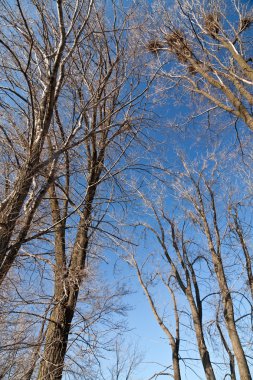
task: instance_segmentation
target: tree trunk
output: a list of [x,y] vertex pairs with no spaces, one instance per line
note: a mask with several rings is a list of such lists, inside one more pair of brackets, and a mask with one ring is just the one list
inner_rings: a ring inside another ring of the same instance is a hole
[[207,239],[209,250],[211,255],[215,273],[217,278],[222,299],[224,315],[225,320],[228,332],[233,349],[237,362],[241,380],[252,380],[248,365],[239,335],[238,334],[235,321],[233,303],[224,270],[221,252],[221,241],[217,218],[216,206],[215,201],[214,194],[210,186],[206,183],[211,199],[211,206],[213,214],[213,224],[216,240],[216,246],[214,245],[212,236],[208,222],[200,188],[197,187],[198,196],[201,209],[200,216],[203,222],[205,235]]
[[[96,192],[98,179],[100,175],[100,170],[95,175],[91,175],[89,189],[87,193],[83,215],[79,224],[68,270],[66,266],[65,237],[65,232],[60,222],[55,229],[55,256],[56,260],[55,277],[55,285],[54,296],[56,303],[50,317],[51,320],[48,325],[47,329],[44,353],[40,366],[39,374],[37,380],[61,380],[64,366],[64,361],[68,343],[68,337],[78,298],[80,284],[84,276],[83,271],[85,265],[88,245],[89,241],[88,236],[88,230],[91,222],[90,218],[91,216],[93,203]],[[57,221],[61,220],[60,210],[54,185],[49,190],[52,215],[53,221]]]
[[190,305],[195,331],[198,347],[199,352],[206,377],[207,380],[214,380],[216,379],[212,366],[208,349],[207,349],[204,337],[202,326],[202,322],[199,315],[198,311],[196,307],[194,299],[190,291],[186,291],[186,294]]
[[[40,364],[40,368],[37,380],[61,380],[64,366],[64,361],[67,348],[69,332],[74,314],[75,307],[78,295],[78,289],[73,289],[70,293],[67,301],[55,305],[50,317],[51,320],[48,325],[47,330],[45,344],[44,354]],[[63,293],[63,300],[65,295]]]
[[172,346],[172,356],[173,368],[174,380],[181,380],[180,366],[179,361],[179,342],[176,341],[174,346]]
[[214,266],[218,281],[221,292],[224,311],[224,316],[228,331],[229,336],[233,347],[234,352],[237,362],[241,380],[252,380],[249,369],[247,361],[245,355],[236,327],[234,316],[234,311],[233,304],[230,292],[227,284],[222,262],[221,258],[212,250],[212,255]]
[[23,172],[18,182],[15,187],[15,191],[9,204],[8,204],[0,210],[0,286],[3,281],[13,261],[13,260],[8,257],[8,249],[9,245],[15,225],[29,190],[32,182],[33,175],[28,167],[23,169]]
[[44,142],[47,133],[50,126],[53,110],[53,105],[47,110],[45,123],[41,125],[38,122],[37,129],[43,131],[39,137],[37,142],[35,142],[29,158],[21,170],[19,177],[14,187],[13,193],[10,199],[4,204],[3,203],[0,209],[0,286],[16,258],[17,252],[13,251],[13,254],[8,256],[9,245],[13,235],[14,230],[21,212],[23,206],[31,188],[33,178],[36,172]]

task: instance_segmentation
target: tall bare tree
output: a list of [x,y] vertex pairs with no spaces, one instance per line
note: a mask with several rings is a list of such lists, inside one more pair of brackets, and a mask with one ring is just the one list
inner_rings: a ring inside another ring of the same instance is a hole
[[[75,136],[78,130],[78,120],[71,131],[65,131],[66,136],[64,143],[56,149],[49,162],[42,155],[46,138],[49,133],[53,133],[53,115],[56,104],[61,103],[63,91],[66,87],[66,80],[69,71],[73,64],[73,56],[76,52],[80,43],[85,37],[87,24],[93,8],[93,0],[87,1],[64,2],[60,0],[55,2],[51,1],[40,1],[18,2],[1,1],[1,24],[0,39],[1,61],[1,79],[0,88],[2,96],[1,107],[2,120],[1,125],[1,196],[0,219],[0,281],[2,282],[13,262],[31,224],[35,210],[48,188],[54,176],[55,166],[61,152],[66,149]],[[36,182],[43,178],[42,168],[48,168],[49,174],[37,190]]]
[[[43,330],[43,340],[35,357],[34,365],[28,375],[33,379],[36,375],[38,358],[41,358],[37,379],[60,379],[67,365],[65,361],[70,334],[73,334],[75,313],[81,314],[78,307],[79,294],[81,287],[89,283],[89,272],[88,257],[100,257],[105,240],[110,240],[116,246],[121,240],[118,226],[109,212],[119,211],[117,196],[129,198],[130,194],[124,192],[124,172],[128,169],[134,143],[146,116],[144,94],[147,88],[141,75],[139,58],[136,53],[136,46],[130,42],[126,31],[132,28],[132,11],[120,11],[118,6],[112,3],[109,8],[100,5],[94,8],[85,24],[79,37],[79,29],[73,31],[74,45],[66,44],[67,72],[62,81],[62,88],[52,109],[51,127],[43,139],[43,148],[40,153],[41,162],[32,168],[41,168],[40,177],[36,184],[43,189],[42,201],[33,211],[33,220],[38,222],[28,228],[20,241],[23,247],[16,243],[9,250],[15,249],[15,257],[19,249],[18,263],[32,260],[45,263],[47,275],[42,273],[42,283],[47,288],[53,299]],[[41,183],[45,176],[47,184],[42,188]],[[67,17],[71,11],[63,5]],[[83,10],[77,9],[77,14],[80,18]],[[46,14],[51,10],[46,7]],[[106,15],[109,11],[108,21]]]
[[[189,199],[194,207],[197,218],[194,222],[198,223],[203,232],[207,242],[219,288],[222,300],[224,317],[229,337],[236,357],[241,379],[250,379],[251,377],[247,360],[236,324],[236,319],[232,295],[229,287],[222,255],[222,230],[219,225],[218,212],[218,204],[213,187],[212,180],[207,180],[201,172],[196,180],[189,170],[187,166],[185,166],[187,174],[192,184],[194,190],[189,195]],[[185,193],[186,200],[188,196],[186,192]],[[208,204],[205,200],[208,199]]]
[[[223,154],[218,158],[212,153],[200,168],[196,162],[188,165],[185,160],[181,158],[182,168],[175,171],[168,170],[170,178],[167,184],[169,191],[175,199],[173,206],[169,206],[173,199],[165,195],[165,200],[151,201],[141,193],[146,209],[153,217],[149,223],[143,221],[139,223],[157,239],[152,248],[155,264],[147,264],[147,259],[142,259],[146,264],[149,283],[159,273],[168,278],[172,278],[177,285],[176,290],[177,309],[181,317],[181,337],[186,327],[188,332],[193,326],[200,359],[207,379],[214,379],[220,376],[215,364],[217,355],[210,344],[210,338],[224,358],[225,369],[231,378],[235,379],[239,372],[241,379],[251,379],[251,360],[248,348],[252,343],[251,311],[252,306],[251,295],[251,269],[250,239],[252,228],[249,212],[249,204],[251,204],[251,190],[245,191],[243,197],[239,188],[235,191],[236,175],[232,179],[228,179],[235,166],[225,170],[221,163],[223,157],[229,160],[229,156]],[[156,319],[163,330],[164,320],[158,314],[159,301],[152,297],[143,279],[145,274],[144,268],[136,262],[142,258],[136,256],[134,262],[139,280],[149,302]],[[238,170],[241,187],[243,182],[247,190],[245,179]],[[162,294],[162,282],[152,281],[158,288]],[[188,315],[190,320],[182,319],[182,314]],[[180,368],[184,360],[180,354]],[[184,351],[183,342],[180,350]],[[170,318],[168,323],[173,323]]]
[[[69,2],[34,1],[28,4],[2,2],[2,63],[7,84],[0,88],[5,94],[5,101],[2,106],[6,111],[5,123],[1,127],[3,156],[1,226],[2,230],[1,249],[1,281],[5,280],[4,287],[10,284],[15,287],[15,274],[21,277],[27,286],[26,277],[32,267],[41,287],[33,286],[33,296],[26,302],[25,292],[16,290],[26,306],[24,313],[18,310],[16,314],[27,317],[23,326],[34,324],[34,336],[31,345],[26,335],[11,348],[19,353],[23,342],[32,358],[22,376],[26,379],[61,379],[64,370],[68,370],[68,358],[77,340],[85,356],[85,340],[95,321],[108,320],[105,316],[112,311],[121,313],[122,309],[112,302],[116,296],[105,289],[101,278],[101,289],[106,293],[94,300],[93,313],[88,317],[84,306],[89,307],[89,297],[83,297],[83,286],[92,294],[90,275],[91,262],[98,260],[108,241],[115,246],[121,241],[119,227],[115,221],[119,213],[118,197],[129,199],[130,194],[124,190],[124,178],[132,153],[132,148],[146,116],[144,94],[147,88],[143,77],[135,43],[129,41],[132,28],[132,10],[123,10],[113,2],[109,4],[95,4],[83,1]],[[8,368],[18,379],[18,354]],[[6,280],[7,275],[15,260],[17,265]],[[82,333],[77,332],[77,326],[83,323]],[[14,160],[10,159],[10,149],[13,153]]]
[[[187,241],[185,240],[184,233],[180,236],[180,231],[175,222],[163,212],[160,217],[153,204],[149,204],[154,213],[158,226],[157,230],[151,225],[144,223],[143,226],[151,232],[156,238],[158,242],[158,246],[162,249],[163,260],[168,263],[168,270],[161,271],[161,275],[166,277],[175,279],[177,285],[185,296],[190,308],[191,317],[193,321],[195,334],[199,353],[207,380],[216,378],[206,341],[203,323],[203,312],[201,300],[201,293],[199,287],[195,270],[188,255],[187,246]],[[170,339],[170,343],[172,350],[174,377],[176,379],[180,378],[179,330],[179,314],[178,309],[175,305],[178,296],[173,292],[173,298],[174,310],[176,310],[175,318],[176,324],[176,336],[174,339],[172,334],[166,326],[159,314],[147,286],[144,282],[142,272],[137,263],[136,259],[134,259],[134,267],[136,268],[139,281],[149,301],[152,310],[159,325]],[[168,280],[165,281],[166,287],[170,286]],[[171,238],[171,248],[168,242]]]

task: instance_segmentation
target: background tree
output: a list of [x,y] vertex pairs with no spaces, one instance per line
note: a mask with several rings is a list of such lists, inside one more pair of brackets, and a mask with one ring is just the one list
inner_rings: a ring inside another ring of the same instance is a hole
[[106,370],[101,371],[101,374],[97,376],[98,379],[105,380],[109,379],[112,380],[131,380],[135,378],[135,373],[140,370],[138,368],[142,360],[142,355],[139,351],[137,345],[125,345],[123,340],[119,337],[115,342],[113,349],[113,356],[110,360],[110,364]]
[[[176,170],[167,170],[168,177],[163,200],[157,200],[156,204],[150,201],[150,187],[148,197],[141,195],[146,207],[144,215],[150,215],[149,222],[139,221],[148,235],[147,239],[151,241],[153,262],[149,263],[147,257],[143,258],[136,254],[133,264],[153,312],[161,328],[165,325],[174,324],[170,311],[171,305],[168,299],[166,309],[161,307],[167,297],[163,290],[163,284],[167,285],[168,279],[173,279],[181,335],[189,336],[193,330],[200,359],[207,379],[214,379],[227,374],[234,379],[239,373],[241,379],[251,379],[251,358],[248,349],[252,342],[251,327],[251,310],[252,306],[250,281],[251,265],[249,250],[249,238],[252,225],[248,207],[251,200],[250,189],[242,194],[241,189],[242,183],[246,184],[249,173],[244,177],[240,171],[230,179],[230,171],[234,169],[226,161],[226,165],[221,164],[224,153],[216,157],[213,153],[202,163],[186,164],[185,159],[181,159],[182,166]],[[190,351],[190,343],[181,340],[179,355],[180,370],[182,365],[198,359],[191,355],[187,357],[180,352]],[[235,187],[236,177],[240,177],[240,188]],[[242,236],[242,224],[247,230],[247,235]],[[153,287],[153,297],[148,289],[147,284]],[[234,159],[234,153],[230,156],[225,154],[227,160]],[[221,373],[216,364],[218,361],[223,368]],[[240,217],[235,211],[240,203]],[[144,262],[145,266],[136,262]],[[158,280],[161,275],[163,281]],[[220,354],[216,357],[216,350]]]
[[[172,353],[173,373],[172,377],[176,380],[181,380],[180,361],[180,319],[177,307],[177,302],[176,298],[175,293],[170,283],[170,277],[165,283],[165,284],[169,292],[173,304],[175,324],[175,330],[174,334],[172,330],[163,319],[163,317],[156,306],[155,302],[149,289],[149,285],[153,283],[157,274],[155,274],[152,278],[152,274],[146,282],[143,278],[143,269],[144,265],[140,268],[133,254],[128,262],[135,268],[139,282],[148,300],[151,309],[154,315],[157,322],[167,337],[168,338]],[[146,259],[145,262],[149,262]]]
[[[252,53],[252,28],[253,20],[251,8],[237,1],[206,1],[176,0],[173,6],[169,8],[161,2],[155,2],[154,11],[151,15],[151,25],[149,25],[149,39],[146,44],[146,48],[154,55],[153,66],[160,68],[159,74],[163,81],[167,81],[165,88],[178,88],[193,95],[199,106],[200,101],[206,104],[198,114],[202,115],[209,110],[224,111],[233,117],[233,120],[241,120],[252,132],[253,128],[252,110],[253,98],[252,90],[253,80]],[[194,101],[192,96],[190,102]]]

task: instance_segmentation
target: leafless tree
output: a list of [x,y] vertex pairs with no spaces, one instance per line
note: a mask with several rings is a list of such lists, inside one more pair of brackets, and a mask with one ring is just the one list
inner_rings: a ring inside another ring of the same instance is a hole
[[247,234],[246,234],[242,225],[241,218],[239,212],[240,205],[238,204],[234,204],[236,205],[232,205],[230,212],[231,217],[232,221],[231,225],[231,229],[234,233],[236,237],[239,241],[244,257],[244,267],[245,267],[248,280],[248,284],[250,289],[252,299],[253,301],[253,285],[252,264],[252,257],[250,253],[250,248],[248,242]]
[[252,8],[239,1],[233,0],[229,2],[224,1],[186,0],[176,0],[173,5],[168,7],[162,2],[156,2],[147,34],[150,40],[145,39],[146,48],[154,57],[153,64],[160,69],[160,74],[164,81],[168,80],[165,88],[173,88],[178,87],[192,94],[196,94],[196,99],[198,104],[207,100],[207,106],[198,113],[202,115],[206,110],[215,109],[230,114],[237,120],[241,120],[252,132],[253,128],[252,110],[253,98],[252,92],[253,78],[252,55],[252,29],[253,17]]
[[223,306],[223,312],[229,337],[236,357],[241,379],[250,379],[251,377],[246,357],[236,324],[236,320],[232,294],[226,274],[222,254],[222,241],[223,229],[219,226],[218,205],[218,201],[215,192],[213,183],[214,179],[212,178],[209,180],[200,172],[196,180],[185,164],[186,172],[191,182],[193,191],[187,194],[186,189],[183,190],[185,196],[191,203],[193,205],[196,218],[194,223],[198,223],[207,241],[208,247],[211,257],[215,274],[217,278]]
[[173,378],[176,380],[181,380],[180,363],[180,319],[177,307],[177,303],[175,294],[170,284],[170,279],[165,284],[171,296],[173,305],[175,322],[175,332],[173,335],[172,329],[168,326],[164,320],[155,304],[154,300],[149,289],[149,284],[147,283],[152,283],[153,279],[152,278],[147,281],[143,280],[143,266],[140,268],[133,254],[128,262],[135,268],[139,282],[147,298],[152,311],[159,325],[167,337],[168,338],[172,353],[173,373]]
[[[181,156],[182,168],[176,171],[168,170],[170,179],[167,185],[170,193],[175,197],[175,208],[173,212],[168,206],[172,199],[165,196],[166,201],[150,201],[148,197],[140,193],[146,208],[153,217],[152,222],[140,222],[141,225],[155,237],[152,256],[157,258],[157,263],[153,267],[150,263],[147,270],[152,274],[146,278],[153,278],[159,272],[168,277],[172,276],[177,284],[176,297],[179,313],[181,309],[182,295],[189,306],[184,308],[184,314],[190,315],[190,321],[185,320],[181,321],[181,329],[190,327],[192,322],[199,354],[207,380],[218,378],[215,349],[210,345],[210,339],[220,352],[219,358],[224,357],[224,364],[230,371],[224,373],[235,379],[239,372],[241,379],[251,379],[251,362],[248,347],[252,344],[251,325],[252,307],[250,279],[251,275],[251,257],[250,250],[251,224],[248,213],[251,200],[250,189],[242,194],[239,190],[235,191],[236,174],[233,181],[227,178],[228,172],[222,168],[221,160],[212,153],[199,169],[197,162],[188,165]],[[159,324],[163,329],[163,320],[159,321],[154,303],[159,301],[151,296],[143,279],[145,270],[136,261],[141,259],[137,255],[134,261],[138,277],[151,306],[153,312]],[[180,360],[180,365],[188,360],[181,355]],[[158,289],[162,289],[160,281],[157,283]],[[246,184],[240,176],[240,184]]]
[[[67,149],[79,130],[79,119],[74,123],[72,129],[63,131],[65,138],[61,145],[55,147],[54,152],[50,160],[42,155],[47,136],[55,131],[54,111],[56,107],[61,108],[63,92],[66,90],[69,71],[73,65],[73,59],[81,42],[85,39],[87,23],[91,15],[93,6],[93,0],[87,1],[64,2],[60,0],[55,2],[51,1],[40,1],[18,2],[1,1],[1,24],[0,39],[1,61],[1,78],[0,89],[2,97],[1,106],[1,168],[0,247],[0,281],[2,282],[12,264],[32,222],[35,210],[53,180],[57,161],[61,152]],[[45,179],[43,174],[45,168],[48,172]]]
[[138,368],[142,361],[142,356],[138,349],[137,345],[130,344],[126,345],[120,336],[116,341],[112,349],[113,355],[110,359],[110,364],[106,371],[102,369],[100,375],[97,375],[97,378],[103,380],[109,379],[112,380],[131,380],[135,378],[135,374],[138,370]]
[[[202,316],[203,312],[202,307],[200,291],[195,271],[187,252],[187,242],[184,237],[184,232],[180,237],[180,232],[174,221],[164,214],[160,217],[154,206],[150,204],[155,216],[158,226],[158,230],[144,222],[143,226],[152,232],[156,237],[163,252],[163,259],[167,262],[169,267],[167,272],[164,273],[168,277],[173,276],[176,282],[188,301],[193,322],[198,348],[202,363],[207,379],[215,379],[215,375],[206,342],[203,325]],[[179,355],[179,320],[177,306],[175,309],[176,296],[173,292],[174,310],[176,310],[175,319],[177,327],[176,329],[177,333],[175,339],[169,330],[165,327],[161,317],[159,317],[158,313],[147,287],[143,282],[141,272],[135,259],[134,264],[137,271],[138,278],[151,306],[153,312],[160,326],[170,338],[170,344],[172,348],[172,355],[176,365],[173,362],[174,376],[175,379],[180,378]],[[167,242],[166,229],[171,239],[172,251],[171,253]]]
[[[85,347],[90,346],[90,354],[97,347],[103,336],[95,333],[92,326],[98,321],[107,321],[109,332],[117,328],[106,314],[123,312],[123,308],[113,301],[121,294],[115,294],[103,285],[95,298],[91,278],[92,268],[102,255],[103,250],[108,244],[116,246],[122,241],[117,223],[120,200],[129,199],[130,194],[124,190],[124,176],[128,168],[133,144],[140,130],[146,115],[143,96],[147,88],[141,72],[135,44],[129,41],[133,18],[131,8],[127,11],[115,4],[95,4],[91,2],[41,2],[33,1],[30,5],[17,2],[17,10],[12,3],[2,2],[2,13],[3,27],[1,44],[3,52],[2,66],[9,85],[0,87],[7,97],[2,107],[7,110],[5,122],[1,129],[3,141],[3,169],[2,184],[3,200],[1,210],[1,281],[5,279],[4,287],[11,283],[15,288],[15,275],[20,276],[26,286],[27,272],[40,283],[29,284],[33,295],[26,303],[25,290],[18,293],[26,306],[24,311],[17,311],[29,325],[34,325],[34,350],[30,346],[29,336],[25,341],[28,355],[32,355],[32,359],[21,375],[27,379],[60,379],[64,370],[69,371],[68,362],[75,359],[74,347],[79,347],[81,356],[92,357],[85,352]],[[76,361],[76,376],[82,376],[90,370]],[[19,365],[15,357],[10,371],[14,374]],[[6,275],[16,259],[17,265],[6,280]],[[20,355],[22,341],[18,341],[15,347]],[[10,159],[9,150],[14,152],[14,161]],[[84,295],[84,289],[94,297]],[[13,130],[13,140],[9,137]]]
[[[12,261],[4,261],[4,276],[19,251],[17,262],[26,268],[28,262],[34,262],[35,271],[40,271],[36,262],[44,263],[45,267],[41,275],[41,282],[53,300],[43,330],[43,341],[34,354],[34,362],[27,378],[48,379],[60,379],[67,363],[73,344],[69,342],[69,338],[76,334],[81,341],[93,318],[82,313],[82,305],[88,302],[79,291],[90,283],[90,261],[98,260],[106,241],[111,241],[115,246],[125,239],[120,237],[119,227],[110,213],[119,208],[117,196],[129,198],[130,194],[124,193],[124,172],[128,169],[132,146],[143,123],[145,105],[143,95],[147,88],[141,75],[140,64],[136,52],[136,46],[130,42],[125,30],[132,28],[132,11],[121,11],[118,6],[112,3],[109,10],[111,14],[107,22],[106,11],[107,5],[95,7],[88,20],[84,17],[83,2],[71,13],[73,6],[57,2],[58,18],[54,15],[54,7],[48,9],[45,4],[38,17],[40,22],[47,22],[43,36],[47,39],[46,30],[53,27],[57,20],[60,25],[59,40],[64,39],[64,45],[59,52],[59,73],[54,75],[55,86],[52,90],[55,94],[47,129],[41,141],[33,172],[26,173],[26,180],[32,181],[34,170],[40,167],[46,180],[46,186],[38,186],[43,189],[43,202],[33,208],[32,217],[38,222],[31,228],[25,224],[18,234],[18,242],[13,242],[8,248],[8,257]],[[98,316],[112,309],[110,298],[104,295],[97,307]],[[77,29],[71,24],[71,43],[66,40],[64,22],[69,23],[74,16]],[[81,317],[80,323],[84,322],[83,333],[78,334],[75,329],[77,314]],[[25,203],[26,209],[30,207],[25,200],[24,179],[22,179],[22,195],[23,203],[19,202],[19,212]],[[5,240],[8,245],[15,227],[13,223],[13,229]],[[6,204],[10,201],[13,205],[12,194]],[[13,195],[17,190],[17,185],[14,185]],[[16,212],[15,221],[20,216]],[[41,4],[35,3],[39,10]],[[26,273],[22,267],[22,276]],[[38,140],[31,137],[32,141]],[[38,358],[40,363],[38,370]]]

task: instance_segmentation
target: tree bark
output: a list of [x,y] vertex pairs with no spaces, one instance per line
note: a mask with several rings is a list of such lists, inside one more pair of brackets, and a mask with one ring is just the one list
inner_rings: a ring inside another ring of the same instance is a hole
[[66,269],[65,235],[65,231],[61,224],[61,215],[56,192],[54,186],[51,187],[49,192],[50,196],[51,209],[53,222],[59,222],[55,229],[55,256],[56,260],[55,273],[55,289],[54,291],[55,305],[52,311],[46,334],[44,353],[40,365],[39,373],[37,380],[47,379],[52,380],[61,380],[64,367],[64,361],[68,343],[69,333],[78,298],[79,290],[82,281],[84,277],[83,270],[85,266],[88,246],[89,242],[88,233],[91,221],[91,217],[95,195],[102,168],[101,162],[104,160],[104,151],[100,151],[103,152],[99,156],[99,160],[92,163],[91,171],[87,189],[83,214],[79,223],[75,243],[73,248],[69,266]]
[[74,300],[74,303],[64,302],[55,305],[50,317],[51,320],[48,325],[47,329],[44,353],[43,358],[41,362],[40,368],[37,380],[59,380],[62,378],[62,374],[64,366],[64,361],[67,348],[68,340],[69,333],[74,313],[75,308],[75,304],[78,295],[78,291],[72,290],[75,294],[71,296],[69,295],[70,299]]
[[224,316],[227,328],[237,362],[241,380],[252,380],[251,375],[242,345],[237,330],[234,315],[234,309],[231,295],[224,270],[221,254],[221,242],[217,219],[215,200],[211,187],[206,183],[211,199],[211,204],[213,215],[213,223],[216,239],[216,249],[215,247],[206,215],[202,196],[199,188],[197,185],[197,189],[201,210],[200,215],[203,221],[204,231],[206,236],[214,267],[214,269],[218,282],[222,299]]
[[212,366],[210,358],[209,352],[206,345],[203,332],[202,323],[200,316],[196,307],[194,299],[192,294],[190,290],[186,290],[187,299],[188,299],[190,305],[194,326],[199,352],[207,380],[214,380],[216,379]]
[[237,362],[241,380],[250,380],[252,379],[248,365],[245,355],[237,330],[234,315],[233,301],[232,300],[229,288],[228,288],[224,272],[222,263],[220,259],[213,254],[213,259],[216,273],[218,280],[221,292],[223,304],[224,311],[224,316],[228,331],[229,336],[233,347],[234,352]]
[[172,347],[172,360],[173,366],[174,380],[181,380],[181,374],[179,360],[179,342],[176,340],[174,347]]

